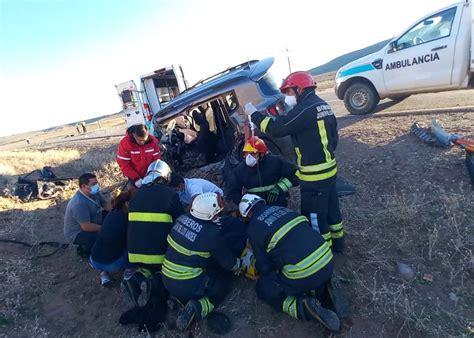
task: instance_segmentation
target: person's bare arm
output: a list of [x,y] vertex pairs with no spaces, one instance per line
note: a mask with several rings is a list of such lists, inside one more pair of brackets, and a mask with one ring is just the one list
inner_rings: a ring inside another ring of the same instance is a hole
[[80,223],[81,230],[87,232],[94,232],[99,231],[101,226],[98,224],[97,224],[90,222],[82,222],[84,223]]

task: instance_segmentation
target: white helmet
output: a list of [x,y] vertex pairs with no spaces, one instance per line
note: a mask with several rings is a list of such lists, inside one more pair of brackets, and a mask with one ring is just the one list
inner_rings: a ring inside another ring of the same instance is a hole
[[219,213],[224,209],[219,199],[218,194],[210,192],[208,193],[203,193],[194,198],[191,208],[190,213],[195,217],[202,220],[211,220]]
[[144,185],[149,184],[153,182],[157,179],[160,178],[164,178],[168,182],[171,174],[171,169],[166,162],[165,162],[161,160],[156,160],[150,164],[147,170],[147,174],[143,179],[142,184]]
[[265,202],[260,196],[252,194],[245,194],[242,198],[239,204],[239,211],[241,215],[241,216],[246,217],[251,209],[258,203],[261,202]]

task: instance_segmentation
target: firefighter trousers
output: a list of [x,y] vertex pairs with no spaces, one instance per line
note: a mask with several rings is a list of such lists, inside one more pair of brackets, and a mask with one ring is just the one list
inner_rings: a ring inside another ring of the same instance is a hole
[[313,223],[311,214],[317,214],[317,225],[322,236],[336,251],[342,251],[344,234],[342,219],[336,187],[336,176],[327,180],[316,182],[310,182],[300,181],[301,195],[301,214],[305,216]]
[[163,275],[163,283],[172,296],[176,297],[181,303],[185,304],[191,300],[196,300],[199,307],[196,312],[197,319],[200,319],[206,316],[223,301],[230,290],[230,285],[232,273],[216,267],[217,268],[208,269],[199,276],[195,278],[187,280],[174,280]]
[[302,300],[306,297],[316,297],[322,304],[327,306],[329,299],[327,288],[332,276],[332,264],[317,273],[306,278],[300,279],[290,280],[280,273],[275,272],[270,274],[261,276],[258,280],[256,286],[257,296],[278,311],[282,311],[288,314],[295,319],[306,319],[302,307]]

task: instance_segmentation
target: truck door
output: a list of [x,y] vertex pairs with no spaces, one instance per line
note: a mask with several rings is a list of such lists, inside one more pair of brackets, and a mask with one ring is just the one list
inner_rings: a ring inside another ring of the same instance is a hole
[[389,43],[383,61],[383,74],[387,93],[396,93],[447,87],[451,86],[451,77],[459,20],[456,16],[457,7],[452,7],[432,15],[420,21],[396,40]]
[[135,84],[133,80],[125,82],[115,86],[119,97],[121,101],[122,105],[123,112],[125,116],[128,127],[139,124],[147,124],[150,128],[150,123],[151,117],[149,113],[146,105],[144,104],[139,91],[137,89]]

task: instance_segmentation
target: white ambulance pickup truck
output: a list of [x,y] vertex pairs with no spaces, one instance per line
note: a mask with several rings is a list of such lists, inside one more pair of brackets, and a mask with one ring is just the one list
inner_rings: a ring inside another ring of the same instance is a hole
[[466,0],[444,8],[428,15],[413,24],[401,34],[393,39],[383,48],[379,51],[356,60],[340,68],[336,74],[336,84],[335,91],[338,98],[344,101],[346,109],[352,114],[360,115],[373,112],[382,98],[402,99],[414,93],[435,92],[467,88],[474,86],[474,13],[472,0]]

